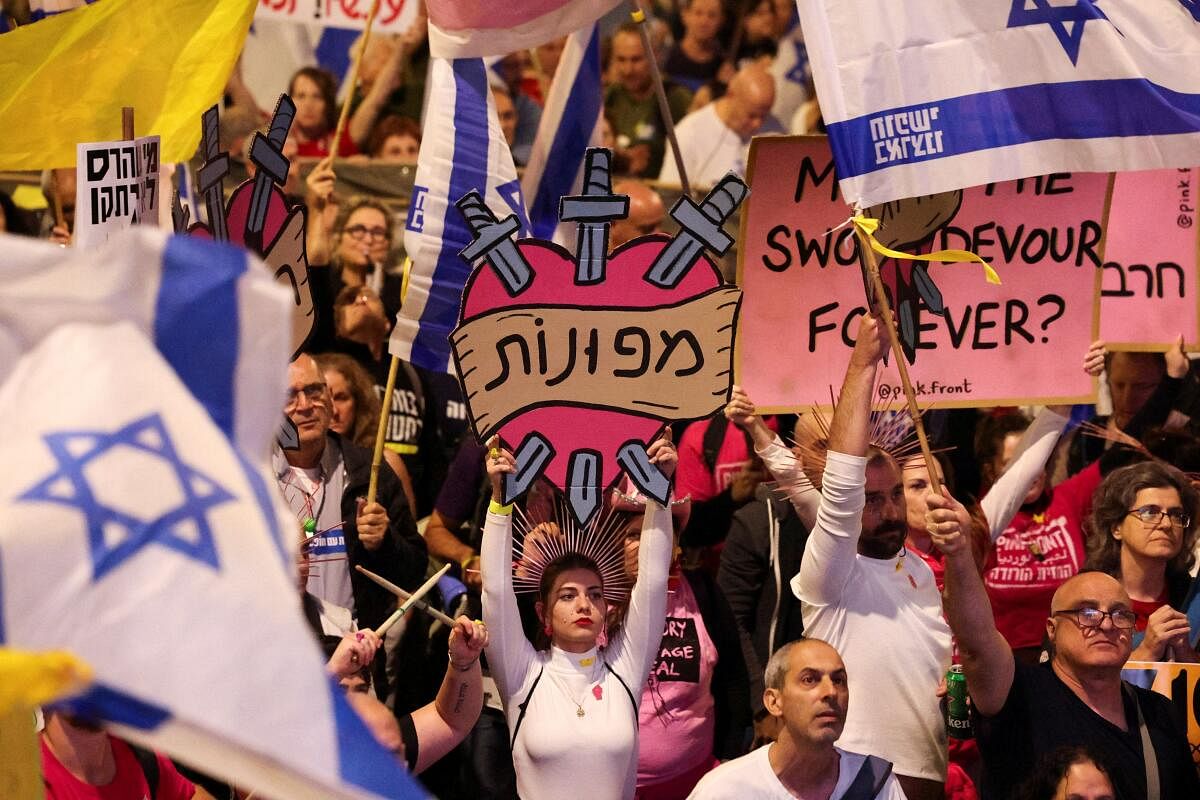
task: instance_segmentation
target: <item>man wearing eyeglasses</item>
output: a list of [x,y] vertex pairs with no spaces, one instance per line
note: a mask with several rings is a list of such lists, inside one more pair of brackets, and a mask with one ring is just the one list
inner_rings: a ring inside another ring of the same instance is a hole
[[302,354],[289,365],[287,398],[284,411],[297,428],[299,449],[274,451],[273,464],[281,492],[305,532],[310,568],[306,589],[325,603],[348,609],[360,628],[375,628],[385,620],[396,598],[354,570],[358,563],[404,588],[413,589],[423,580],[427,562],[426,547],[417,530],[398,479],[390,469],[379,470],[377,500],[369,504],[364,501],[370,477],[372,453],[330,432],[330,400],[324,379],[313,357]]
[[1200,797],[1200,785],[1183,724],[1167,698],[1122,682],[1121,669],[1130,656],[1136,618],[1129,596],[1116,579],[1101,572],[1083,572],[1066,581],[1053,596],[1046,627],[1053,654],[1048,664],[1033,666],[1017,663],[1008,644],[996,629],[987,596],[962,527],[967,512],[955,499],[929,494],[927,523],[932,539],[946,556],[945,610],[960,651],[975,714],[977,736],[985,767],[980,796],[985,800],[1009,798],[1035,768],[1040,757],[1063,745],[1088,745],[1101,755],[1119,800]]

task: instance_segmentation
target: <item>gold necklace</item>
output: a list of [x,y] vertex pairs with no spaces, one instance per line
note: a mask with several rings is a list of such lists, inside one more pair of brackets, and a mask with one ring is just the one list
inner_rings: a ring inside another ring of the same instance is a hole
[[588,682],[580,696],[580,700],[576,700],[567,688],[551,670],[550,675],[551,679],[559,689],[576,708],[576,717],[582,718],[587,714],[582,703],[592,686],[596,682],[594,678],[595,672],[594,667],[588,678]]

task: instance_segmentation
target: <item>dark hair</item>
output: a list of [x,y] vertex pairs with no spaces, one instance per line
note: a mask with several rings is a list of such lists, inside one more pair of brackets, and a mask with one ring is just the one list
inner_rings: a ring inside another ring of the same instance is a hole
[[[318,367],[322,372],[335,371],[341,374],[345,380],[355,404],[355,416],[351,428],[345,437],[361,447],[372,448],[375,437],[375,424],[379,417],[381,401],[374,391],[374,382],[361,364],[350,356],[340,353],[327,353],[316,356]],[[350,287],[358,290],[363,287]]]
[[1003,452],[1005,439],[1011,434],[1024,433],[1032,422],[1020,411],[996,416],[985,416],[977,426],[974,441],[974,457],[989,484],[998,478],[999,474],[992,474],[992,464]]
[[1071,766],[1078,764],[1091,763],[1111,781],[1111,776],[1094,749],[1087,745],[1061,746],[1041,757],[1036,764],[1034,770],[1018,789],[1015,795],[1016,800],[1053,800],[1059,787]]
[[1152,352],[1126,351],[1106,351],[1104,358],[1104,368],[1106,373],[1111,373],[1111,367],[1113,359],[1119,352],[1128,357],[1150,362],[1154,366],[1158,368],[1159,372],[1165,374],[1166,370],[1166,361],[1164,353]]
[[[288,95],[293,94],[296,80],[302,76],[307,78],[315,83],[319,90],[325,103],[324,118],[325,133],[333,133],[337,127],[338,111],[336,96],[337,89],[335,77],[329,72],[318,67],[308,66],[295,71],[288,85]],[[337,149],[337,143],[333,143],[333,149]]]
[[416,140],[419,146],[422,136],[422,131],[419,125],[413,120],[407,117],[396,115],[388,115],[381,119],[373,128],[367,140],[366,151],[372,158],[378,158],[381,151],[389,138],[393,136],[407,136]]
[[1120,579],[1120,557],[1122,542],[1113,537],[1114,530],[1120,526],[1132,507],[1138,493],[1147,488],[1174,488],[1179,494],[1184,508],[1192,519],[1184,532],[1180,552],[1165,566],[1168,582],[1173,576],[1187,575],[1194,561],[1193,551],[1197,535],[1197,515],[1200,511],[1200,494],[1177,468],[1157,461],[1147,461],[1117,469],[1106,476],[1093,495],[1093,508],[1088,523],[1087,552],[1087,566]]
[[[594,560],[580,553],[567,553],[552,560],[544,569],[539,582],[538,593],[538,599],[543,603],[543,614],[548,615],[552,602],[550,596],[555,582],[562,573],[574,569],[585,569],[593,572],[602,583],[603,579],[599,567]],[[544,625],[538,628],[537,640],[534,645],[539,649],[547,649],[550,645],[550,637],[545,633]]]

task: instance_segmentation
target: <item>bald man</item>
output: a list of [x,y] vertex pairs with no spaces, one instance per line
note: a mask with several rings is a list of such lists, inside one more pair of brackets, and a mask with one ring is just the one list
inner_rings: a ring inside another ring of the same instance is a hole
[[[676,133],[688,177],[693,187],[708,187],[713,185],[730,170],[744,177],[750,139],[756,134],[783,133],[783,127],[769,114],[775,97],[774,77],[760,65],[752,64],[739,71],[732,80],[725,95],[683,118],[676,127]],[[669,145],[659,177],[660,182],[680,185],[679,173]]]
[[624,179],[613,186],[614,194],[629,196],[630,203],[628,215],[623,219],[615,220],[610,226],[610,249],[615,249],[619,246],[637,237],[660,231],[665,215],[665,206],[658,193],[638,180]]
[[777,741],[719,766],[703,778],[688,800],[722,800],[812,798],[875,798],[879,800],[902,800],[904,796],[888,761],[847,751],[834,746],[844,727],[849,696],[846,668],[836,649],[819,639],[799,639],[784,645],[772,655],[765,670],[763,702],[767,711],[782,723]]
[[[1200,797],[1200,786],[1182,720],[1167,697],[1123,683],[1120,670],[1132,652],[1132,636],[1136,618],[1128,595],[1117,580],[1100,572],[1084,572],[1069,579],[1054,594],[1045,627],[1054,653],[1048,664],[1033,666],[1017,663],[1007,642],[997,631],[987,597],[964,530],[968,514],[958,501],[929,493],[927,521],[930,536],[946,556],[945,611],[957,640],[976,715],[976,733],[984,762],[982,799],[1008,798],[1035,768],[1038,758],[1063,745],[1089,745],[1099,754],[1113,781],[1117,799]],[[1154,758],[1144,757],[1147,738]],[[1157,791],[1148,791],[1149,784],[1157,784]]]

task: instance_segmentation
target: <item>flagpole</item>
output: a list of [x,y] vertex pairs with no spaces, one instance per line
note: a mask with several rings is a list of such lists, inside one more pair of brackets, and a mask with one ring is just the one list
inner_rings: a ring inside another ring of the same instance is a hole
[[380,5],[380,0],[373,0],[351,67],[347,82],[349,90],[339,116],[330,150],[331,168],[338,154],[341,138],[350,115],[350,111],[357,85],[359,70],[376,16]]
[[[386,440],[387,422],[390,415],[392,398],[399,366],[399,358],[393,354],[390,361],[387,380],[380,412],[370,473],[368,492],[366,500],[368,504],[375,502],[377,492],[378,476]],[[412,265],[411,257],[405,257],[401,288],[401,305],[406,297]]]
[[642,39],[644,51],[651,68],[652,77],[659,110],[667,137],[672,147],[672,152],[677,168],[684,196],[691,196],[690,184],[679,146],[662,76],[654,52],[649,30],[646,25],[646,16],[644,11],[636,5],[636,0],[629,0],[635,6],[630,16],[637,25]]
[[134,108],[129,106],[122,107],[122,138],[127,141],[135,139],[134,124]]
[[906,359],[897,334],[893,315],[884,288],[875,253],[865,232],[856,226],[860,248],[866,260],[871,287],[889,339],[892,352],[897,365],[908,408],[928,470],[930,486],[934,493],[941,495],[942,483],[937,473],[936,464],[931,450],[908,372]]

